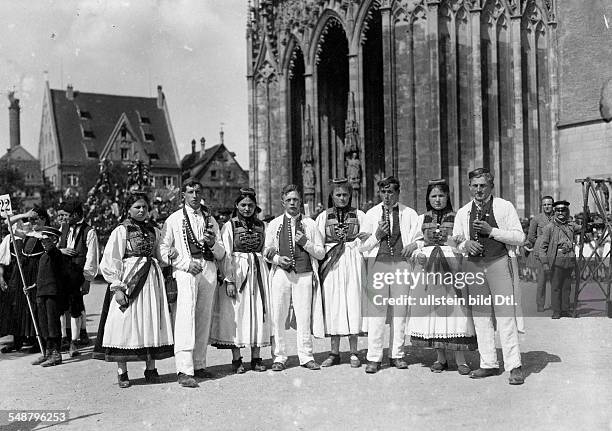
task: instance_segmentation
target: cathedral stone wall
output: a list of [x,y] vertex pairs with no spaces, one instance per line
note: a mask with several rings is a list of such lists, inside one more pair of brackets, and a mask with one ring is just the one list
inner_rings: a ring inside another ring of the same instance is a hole
[[361,206],[377,199],[375,182],[386,175],[397,175],[402,183],[402,201],[420,211],[424,209],[427,180],[442,177],[449,179],[455,207],[468,200],[467,171],[480,166],[489,167],[496,176],[495,193],[513,201],[522,215],[537,211],[540,195],[559,188],[559,147],[557,126],[559,107],[556,1],[552,0],[254,0],[247,25],[251,176],[265,214],[280,212],[280,187],[291,181],[302,184],[308,204],[326,203],[330,178],[347,176],[353,187],[353,202]]

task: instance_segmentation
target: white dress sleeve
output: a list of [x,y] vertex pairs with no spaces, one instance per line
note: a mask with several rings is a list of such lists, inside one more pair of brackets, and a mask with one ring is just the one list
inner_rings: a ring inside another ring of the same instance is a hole
[[233,231],[231,219],[223,225],[221,233],[221,237],[224,249],[226,251],[222,266],[225,280],[231,283],[235,283],[235,264],[233,256]]
[[122,282],[123,268],[123,258],[126,248],[126,229],[124,226],[120,225],[112,231],[105,248],[99,268],[105,280],[111,285],[109,289],[114,290],[118,289],[123,290],[127,287],[125,283]]
[[10,235],[6,235],[0,244],[0,265],[8,266],[10,263],[11,258],[10,249]]

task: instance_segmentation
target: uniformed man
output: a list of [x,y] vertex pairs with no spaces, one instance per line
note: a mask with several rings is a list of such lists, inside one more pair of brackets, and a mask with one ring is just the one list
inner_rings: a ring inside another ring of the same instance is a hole
[[552,319],[558,319],[562,317],[570,317],[569,308],[569,302],[571,287],[571,273],[575,266],[575,246],[574,241],[575,227],[569,220],[570,213],[569,208],[569,202],[562,200],[554,202],[554,220],[544,228],[539,253],[545,271],[551,271],[551,302],[553,310]]

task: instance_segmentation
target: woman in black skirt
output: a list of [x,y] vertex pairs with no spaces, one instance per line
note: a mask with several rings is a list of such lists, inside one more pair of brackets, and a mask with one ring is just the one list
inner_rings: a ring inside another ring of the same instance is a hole
[[[26,289],[24,295],[24,285],[18,268],[15,264],[8,282],[8,289],[11,293],[13,318],[11,332],[14,337],[14,342],[12,346],[6,346],[3,351],[12,350],[19,350],[29,338],[33,345],[29,353],[39,352],[38,346],[35,340],[36,334],[35,327],[26,296],[30,299],[33,315],[37,317],[36,300],[36,282],[39,261],[44,251],[41,241],[41,229],[50,222],[46,209],[42,207],[36,206],[26,213],[12,217],[12,221],[27,219],[32,229],[28,232],[19,229],[15,229],[16,250],[20,258],[24,276]],[[13,259],[16,251],[12,251]]]

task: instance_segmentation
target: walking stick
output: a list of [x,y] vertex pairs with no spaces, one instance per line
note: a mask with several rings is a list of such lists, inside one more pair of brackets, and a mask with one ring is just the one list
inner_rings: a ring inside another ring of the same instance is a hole
[[25,279],[19,255],[16,244],[11,221],[9,215],[6,215],[9,228],[9,231],[15,252],[15,256],[22,281],[23,285],[23,291],[26,297],[27,302],[34,326],[35,331],[37,340],[40,348],[41,353],[44,355],[45,352],[42,344],[42,340],[39,331],[36,319],[26,287]]

